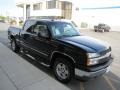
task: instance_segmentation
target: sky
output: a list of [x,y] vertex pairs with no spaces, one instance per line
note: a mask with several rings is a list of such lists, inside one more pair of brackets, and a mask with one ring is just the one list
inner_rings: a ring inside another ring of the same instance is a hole
[[22,16],[21,12],[22,14],[22,10],[20,8],[16,7],[16,5],[15,0],[0,0],[0,15],[9,16]]
[[3,14],[4,15],[10,13],[7,11],[12,10],[15,8],[15,4],[14,0],[0,0],[0,14],[2,15]]

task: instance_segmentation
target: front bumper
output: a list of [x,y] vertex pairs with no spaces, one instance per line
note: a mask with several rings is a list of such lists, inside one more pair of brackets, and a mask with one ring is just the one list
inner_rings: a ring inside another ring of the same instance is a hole
[[108,66],[108,67],[94,72],[89,72],[85,71],[75,68],[75,75],[78,77],[83,78],[81,77],[86,78],[93,78],[101,75],[105,73],[109,72],[110,68],[110,66]]

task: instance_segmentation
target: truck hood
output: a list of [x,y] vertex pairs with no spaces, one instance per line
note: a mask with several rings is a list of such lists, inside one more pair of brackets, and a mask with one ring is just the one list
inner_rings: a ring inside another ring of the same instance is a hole
[[80,48],[90,53],[98,52],[98,53],[107,49],[111,46],[107,45],[109,44],[101,41],[88,36],[75,36],[73,37],[64,37],[60,39],[58,40],[60,40],[67,43],[71,44]]

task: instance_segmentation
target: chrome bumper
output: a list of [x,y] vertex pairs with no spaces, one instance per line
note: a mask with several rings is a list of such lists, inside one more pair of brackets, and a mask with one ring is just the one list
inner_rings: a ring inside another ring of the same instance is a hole
[[109,72],[110,68],[110,66],[104,69],[98,70],[100,71],[93,72],[89,72],[83,71],[79,69],[75,68],[75,75],[79,77],[80,77],[93,78],[101,75],[105,73]]

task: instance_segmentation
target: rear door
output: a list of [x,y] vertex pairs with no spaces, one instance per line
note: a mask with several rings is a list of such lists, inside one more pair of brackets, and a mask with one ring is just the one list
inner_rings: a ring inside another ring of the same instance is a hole
[[20,36],[20,43],[23,48],[29,50],[31,50],[32,45],[31,47],[31,45],[32,41],[31,43],[32,39],[33,27],[35,25],[36,21],[35,21],[30,20],[26,21],[23,27],[23,29],[20,34],[21,38]]

